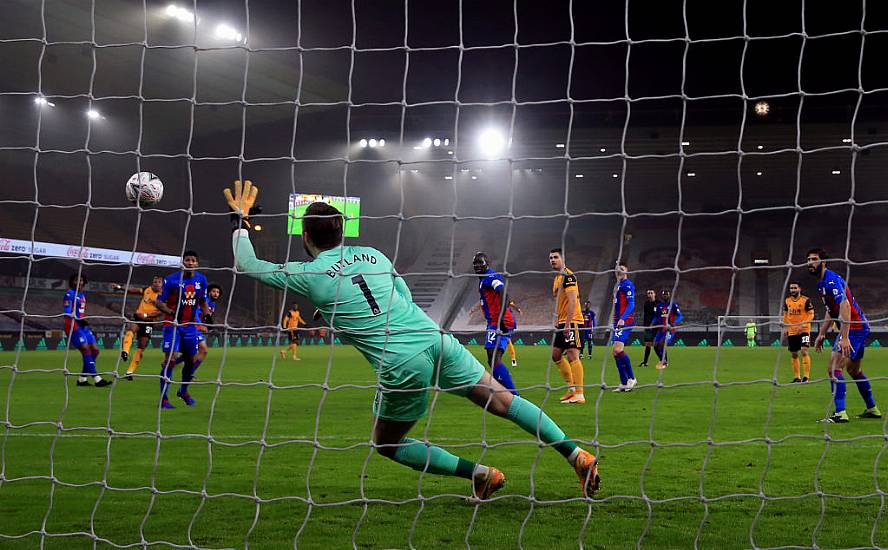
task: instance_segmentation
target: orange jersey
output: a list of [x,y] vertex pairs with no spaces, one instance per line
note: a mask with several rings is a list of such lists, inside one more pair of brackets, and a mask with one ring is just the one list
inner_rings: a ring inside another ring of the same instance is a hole
[[[555,277],[553,284],[553,297],[555,298],[557,307],[557,324],[578,323],[582,324],[584,321],[579,299],[579,289],[576,275],[572,271],[565,267],[560,274]],[[570,290],[576,291],[573,297],[574,309],[572,318],[568,320],[568,308],[570,301],[566,293]]]
[[811,329],[811,322],[814,317],[814,308],[809,298],[800,294],[798,298],[787,297],[784,302],[783,307],[783,321],[788,335],[795,335],[799,334],[810,333]]
[[297,329],[301,325],[305,324],[301,316],[301,314],[298,310],[294,310],[290,309],[287,313],[284,318],[283,324],[285,329]]
[[137,314],[144,314],[145,317],[150,319],[155,318],[161,314],[160,310],[155,306],[155,301],[159,293],[154,291],[150,286],[143,289],[139,305],[136,311]]

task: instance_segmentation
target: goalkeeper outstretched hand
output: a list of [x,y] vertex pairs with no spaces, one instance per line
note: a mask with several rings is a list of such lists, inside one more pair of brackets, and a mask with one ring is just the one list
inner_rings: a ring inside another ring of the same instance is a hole
[[223,193],[231,211],[231,217],[232,229],[236,230],[242,227],[250,228],[249,215],[256,215],[261,213],[261,206],[257,205],[256,201],[258,194],[258,187],[254,186],[250,180],[247,180],[242,184],[240,180],[235,180],[234,185],[234,193],[228,188],[223,189]]

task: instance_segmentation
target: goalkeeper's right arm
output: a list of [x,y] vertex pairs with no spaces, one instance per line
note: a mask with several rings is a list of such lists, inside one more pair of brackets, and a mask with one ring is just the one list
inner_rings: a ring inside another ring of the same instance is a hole
[[[285,265],[268,262],[257,258],[252,244],[249,238],[248,229],[236,229],[232,235],[232,243],[235,260],[235,265],[238,272],[243,273],[258,280],[266,285],[281,289],[287,288],[289,277]],[[298,292],[299,288],[290,288]]]

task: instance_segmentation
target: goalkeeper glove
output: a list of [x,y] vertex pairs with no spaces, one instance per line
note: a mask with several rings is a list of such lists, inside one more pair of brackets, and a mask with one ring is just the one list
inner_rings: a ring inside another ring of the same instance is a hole
[[240,179],[234,182],[234,195],[229,188],[222,190],[231,211],[230,219],[233,231],[243,227],[250,228],[249,216],[261,214],[262,210],[260,205],[255,204],[258,193],[258,187],[254,186],[251,181],[246,180],[242,186]]

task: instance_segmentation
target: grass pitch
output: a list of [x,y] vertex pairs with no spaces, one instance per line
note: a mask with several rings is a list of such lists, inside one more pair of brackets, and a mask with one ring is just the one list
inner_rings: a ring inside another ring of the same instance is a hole
[[[814,422],[832,407],[824,355],[815,355],[810,385],[787,384],[792,377],[787,351],[770,348],[674,348],[666,371],[635,368],[641,386],[629,395],[587,388],[587,406],[558,405],[561,390],[548,391],[541,385],[561,383],[544,347],[518,347],[520,365],[512,372],[524,396],[543,406],[565,431],[601,456],[602,488],[592,503],[580,498],[578,482],[563,458],[509,423],[485,414],[466,400],[443,394],[433,400],[433,413],[410,434],[450,447],[453,452],[501,468],[508,483],[493,501],[478,505],[462,498],[471,491],[466,480],[423,475],[373,454],[368,447],[373,390],[374,376],[366,362],[351,347],[300,347],[301,362],[273,360],[276,348],[212,349],[191,391],[198,406],[158,411],[159,350],[149,350],[134,382],[121,381],[109,388],[77,388],[75,378],[41,370],[61,368],[65,352],[24,352],[16,370],[0,369],[0,406],[4,419],[0,500],[0,548],[82,548],[168,544],[202,547],[299,548],[420,548],[470,546],[476,548],[586,548],[688,548],[728,548],[794,546],[833,548],[888,546],[888,503],[878,494],[888,486],[888,431],[884,420],[852,420],[850,424],[825,426]],[[881,409],[888,410],[888,383],[882,370],[887,351],[868,349],[865,364]],[[586,384],[617,383],[616,371],[606,349],[596,348],[593,360],[586,359]],[[123,369],[110,349],[99,358],[99,370]],[[852,416],[864,408],[855,387],[848,388],[848,409]],[[0,365],[12,365],[16,354],[0,352]],[[79,354],[67,357],[70,370],[80,371]],[[641,348],[629,348],[634,364],[640,361]]]

